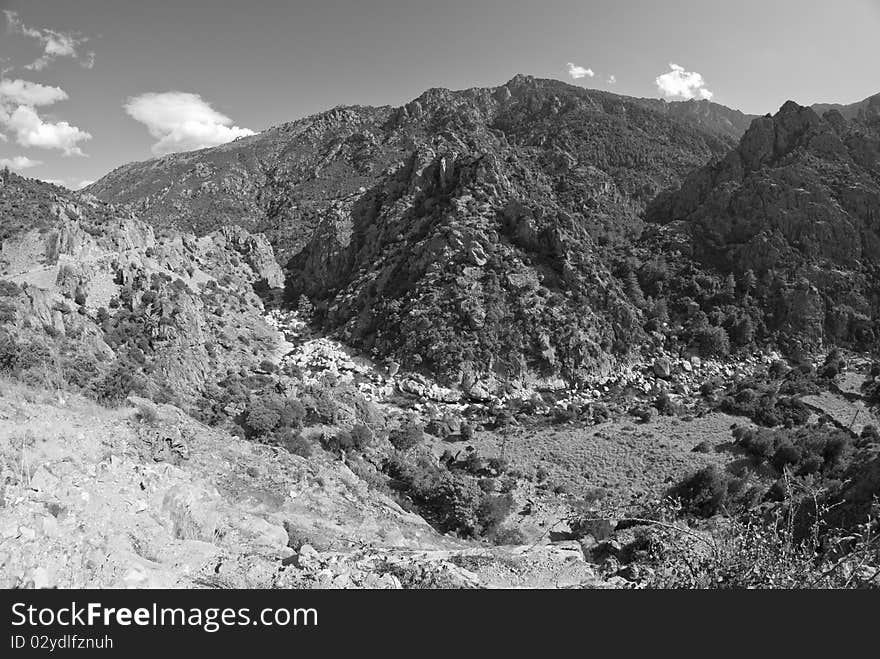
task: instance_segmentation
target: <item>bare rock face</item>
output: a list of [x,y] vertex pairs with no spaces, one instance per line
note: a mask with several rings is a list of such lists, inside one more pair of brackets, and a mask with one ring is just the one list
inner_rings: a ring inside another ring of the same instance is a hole
[[214,244],[218,247],[227,247],[236,251],[242,256],[257,278],[271,288],[282,288],[284,284],[284,276],[281,268],[276,260],[271,246],[264,235],[252,235],[240,227],[234,226],[226,226],[210,235]]
[[[54,356],[61,364],[62,376],[79,387],[89,389],[100,398],[125,396],[131,390],[174,397],[183,403],[199,396],[204,387],[231,368],[238,370],[256,360],[254,346],[262,346],[269,355],[282,337],[263,322],[263,305],[253,286],[280,287],[283,276],[266,239],[237,227],[221,229],[203,238],[167,231],[158,238],[152,227],[106,204],[85,200],[74,201],[52,186],[10,175],[0,193],[0,200],[16,211],[3,217],[5,238],[0,247],[0,280],[4,280],[2,337],[11,352]],[[19,359],[10,357],[12,370],[29,367]],[[33,217],[33,222],[15,222]]]

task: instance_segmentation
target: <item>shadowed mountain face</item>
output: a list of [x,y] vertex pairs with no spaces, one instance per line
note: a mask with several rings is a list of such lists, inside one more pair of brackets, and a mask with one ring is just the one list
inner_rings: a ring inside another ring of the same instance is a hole
[[880,114],[871,106],[858,120],[848,121],[836,110],[821,117],[813,110],[788,101],[776,115],[755,120],[738,147],[720,161],[693,172],[677,192],[662,196],[648,209],[647,219],[667,225],[662,232],[667,239],[675,235],[702,268],[743,275],[748,271],[776,285],[779,291],[766,305],[779,304],[779,325],[804,340],[873,341],[880,304],[876,291],[880,272]]

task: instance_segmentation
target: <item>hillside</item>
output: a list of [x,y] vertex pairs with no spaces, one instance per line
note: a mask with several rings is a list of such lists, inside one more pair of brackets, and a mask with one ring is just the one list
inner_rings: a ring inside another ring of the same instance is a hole
[[738,147],[720,161],[702,168],[690,175],[678,191],[661,197],[648,209],[647,218],[663,225],[651,252],[675,250],[693,258],[698,267],[710,272],[733,276],[738,290],[753,297],[744,307],[758,307],[769,332],[805,347],[827,342],[875,346],[880,308],[876,294],[880,263],[880,113],[873,109],[858,120],[848,121],[834,110],[821,117],[813,110],[788,101],[776,115],[755,120]]
[[0,259],[2,327],[0,331],[0,369],[47,386],[70,386],[111,403],[132,390],[187,405],[202,395],[205,385],[232,370],[260,363],[253,349],[272,354],[284,339],[262,321],[263,306],[253,287],[282,286],[282,274],[265,239],[236,228],[223,228],[200,238],[176,231],[157,238],[152,227],[114,207],[41,182],[6,173],[0,187],[0,205],[6,210],[0,218],[3,237]]

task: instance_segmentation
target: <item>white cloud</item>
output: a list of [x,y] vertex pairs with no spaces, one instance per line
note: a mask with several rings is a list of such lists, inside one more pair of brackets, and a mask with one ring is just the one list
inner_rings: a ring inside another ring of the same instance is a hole
[[62,89],[19,79],[0,79],[0,105],[13,104],[35,106],[44,106],[68,99],[67,93]]
[[7,167],[14,170],[21,170],[42,165],[41,161],[33,160],[25,156],[18,156],[11,158],[0,158],[0,167]]
[[[77,143],[91,139],[90,134],[64,121],[56,122],[46,121],[40,117],[35,107],[46,106],[68,99],[67,93],[60,88],[18,79],[0,79],[0,126],[14,134],[18,144],[25,147],[35,147],[60,150],[66,155],[84,155]],[[1,141],[8,141],[5,137]]]
[[659,91],[666,99],[680,99],[684,100],[699,99],[710,100],[714,94],[705,87],[705,81],[700,73],[686,71],[683,67],[670,62],[670,71],[657,77],[655,81]]
[[569,62],[566,66],[568,75],[573,79],[580,79],[586,77],[594,77],[595,73],[591,69],[582,67]]
[[150,135],[158,140],[151,149],[155,155],[161,155],[219,145],[241,137],[254,134],[252,130],[232,125],[231,119],[215,110],[197,94],[173,91],[161,93],[147,93],[129,99],[123,107],[131,117],[147,126]]
[[84,155],[77,143],[91,139],[92,135],[64,121],[55,123],[44,121],[31,106],[21,105],[9,114],[8,119],[4,122],[7,127],[15,132],[18,144],[27,147],[35,147],[49,149],[59,149],[67,156],[75,155],[80,156]]
[[611,74],[607,79],[607,83],[611,85],[612,85],[616,84],[617,80],[615,75]]
[[39,178],[44,182],[66,188],[70,190],[81,190],[95,181],[89,180],[57,179],[53,178]]
[[36,60],[23,68],[31,70],[40,71],[49,66],[53,60],[59,57],[65,57],[78,60],[87,68],[92,68],[94,61],[94,53],[90,51],[84,55],[80,56],[79,49],[89,39],[75,32],[63,32],[47,28],[43,29],[28,26],[23,23],[16,12],[8,10],[4,11],[9,27],[12,31],[33,39],[39,42],[43,48],[43,54]]

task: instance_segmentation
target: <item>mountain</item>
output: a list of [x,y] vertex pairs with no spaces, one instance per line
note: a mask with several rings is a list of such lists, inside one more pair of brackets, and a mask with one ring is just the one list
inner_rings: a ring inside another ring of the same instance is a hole
[[[594,124],[580,136],[594,141],[593,148],[619,149],[617,142],[632,142],[632,151],[615,158],[598,153],[594,166],[614,178],[622,193],[642,204],[657,190],[677,182],[690,167],[724,151],[744,131],[745,115],[710,102],[674,103],[636,99],[571,86],[560,82],[519,76],[503,87],[461,91],[431,90],[405,107],[340,107],[214,148],[173,155],[120,167],[85,189],[105,201],[126,206],[157,227],[169,226],[201,234],[227,224],[237,224],[249,230],[267,233],[282,262],[302,248],[323,215],[345,214],[365,190],[373,188],[392,170],[411,157],[418,146],[440,136],[449,118],[436,106],[446,98],[453,99],[457,111],[463,110],[476,121],[504,133],[505,113],[515,107],[519,113],[530,88],[538,95],[554,94],[558,112],[569,118],[575,105],[588,109],[580,118]],[[631,172],[643,156],[657,160],[642,176]],[[689,128],[676,128],[635,106],[653,110]],[[654,137],[647,132],[658,122],[663,125]],[[672,140],[677,145],[667,155],[664,146]],[[400,120],[411,112],[422,120]],[[501,97],[516,92],[509,102]]]
[[824,342],[876,345],[880,302],[876,292],[880,279],[880,114],[871,107],[850,122],[834,109],[821,116],[814,110],[789,101],[776,115],[755,120],[736,148],[718,162],[703,167],[691,174],[677,191],[659,197],[646,212],[648,220],[664,225],[652,250],[678,250],[704,270],[739,277],[741,286],[753,291],[757,283],[759,302],[769,329],[809,347]]
[[611,366],[614,356],[628,353],[638,332],[635,312],[602,253],[635,237],[641,229],[640,212],[661,191],[676,185],[693,169],[725,154],[735,143],[724,131],[708,130],[705,115],[717,115],[719,106],[692,104],[650,107],[645,101],[519,75],[503,86],[454,92],[435,88],[400,108],[342,107],[219,147],[122,167],[86,189],[88,193],[126,206],[157,226],[183,226],[202,233],[229,221],[266,233],[283,263],[289,257],[289,294],[307,296],[317,305],[319,321],[356,346],[468,382],[481,377],[504,382],[531,374],[568,377]]
[[655,111],[710,133],[736,140],[740,139],[757,115],[750,115],[707,100],[694,100],[669,102],[659,99],[653,99],[643,98],[638,100],[644,105]]
[[821,116],[826,112],[830,110],[834,110],[838,112],[845,118],[850,119],[865,118],[880,111],[880,92],[859,102],[847,105],[830,103],[824,104],[817,103],[811,106],[814,111]]

